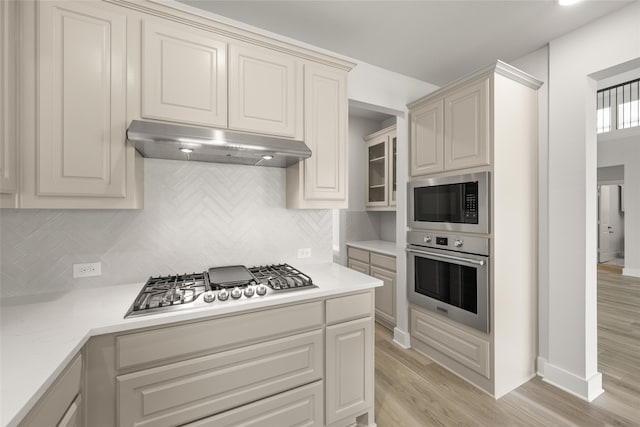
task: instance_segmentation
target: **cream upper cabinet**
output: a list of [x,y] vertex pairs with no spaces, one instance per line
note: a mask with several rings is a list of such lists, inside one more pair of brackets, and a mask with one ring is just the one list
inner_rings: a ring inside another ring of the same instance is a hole
[[489,165],[489,78],[487,77],[474,84],[465,87],[444,98],[444,170],[450,170]]
[[142,117],[147,118],[216,127],[227,128],[227,42],[211,33],[188,26],[166,21],[145,19],[142,24]]
[[381,130],[375,133],[365,137],[367,153],[367,175],[366,204],[367,210],[395,210],[396,200],[396,191],[397,179],[396,175],[397,143],[395,125]]
[[303,105],[302,90],[303,86],[302,63],[294,57],[258,46],[235,42],[229,46],[229,128],[234,130],[267,134],[287,137],[298,139],[302,139]]
[[417,176],[448,171],[489,165],[490,159],[489,122],[490,118],[489,95],[489,77],[485,76],[464,86],[447,90],[445,94],[428,96],[410,105],[410,176]]
[[309,208],[313,209],[346,208],[348,203],[347,196],[346,144],[347,140],[347,75],[345,71],[319,64],[307,63],[305,67],[305,123],[304,140],[313,153],[311,157],[287,169],[287,208]]
[[[0,3],[0,20],[3,29],[0,33],[0,47],[1,51],[0,58],[0,197],[2,197],[2,205],[10,203],[17,189],[17,160],[16,153],[17,149],[16,130],[16,85],[17,11],[17,3],[9,1]],[[5,202],[5,194],[8,195]]]
[[18,207],[33,208],[133,208],[141,206],[141,185],[142,164],[136,165],[135,149],[126,142],[128,78],[135,79],[137,68],[128,56],[127,46],[129,29],[126,9],[102,2],[41,1],[20,3],[22,24],[20,59],[21,116],[20,120],[21,144],[21,177]]
[[411,110],[410,115],[410,149],[411,153],[410,164],[410,175],[415,176],[439,172],[443,171],[444,163],[443,158],[444,142],[443,129],[444,125],[443,102],[442,98]]

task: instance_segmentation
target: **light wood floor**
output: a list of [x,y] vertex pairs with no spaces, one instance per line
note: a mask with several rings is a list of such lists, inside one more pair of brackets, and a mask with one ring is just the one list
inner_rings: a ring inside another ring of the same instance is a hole
[[392,344],[392,332],[376,323],[376,379],[375,383],[376,421],[379,427],[470,426],[640,426],[640,279],[632,279],[612,273],[598,272],[599,368],[603,375],[604,393],[590,404],[535,378],[497,401],[465,382],[414,350],[404,350]]

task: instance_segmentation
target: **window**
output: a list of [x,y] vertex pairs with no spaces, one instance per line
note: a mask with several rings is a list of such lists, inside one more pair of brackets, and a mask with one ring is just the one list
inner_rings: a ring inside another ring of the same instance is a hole
[[597,133],[602,133],[609,132],[616,129],[625,129],[640,126],[640,79],[635,80],[597,91]]

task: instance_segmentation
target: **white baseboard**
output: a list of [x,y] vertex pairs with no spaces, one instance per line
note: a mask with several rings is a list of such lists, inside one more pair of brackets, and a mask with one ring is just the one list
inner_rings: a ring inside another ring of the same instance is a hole
[[393,338],[394,343],[404,349],[408,349],[411,348],[410,336],[408,332],[402,330],[396,327],[395,327],[393,331],[394,331],[394,340]]
[[583,378],[576,375],[554,365],[546,362],[543,369],[544,373],[543,381],[553,385],[588,402],[592,401],[605,391],[602,388],[602,375],[598,372],[588,378]]
[[630,268],[625,268],[627,267],[623,268],[622,274],[626,276],[639,277],[640,277],[640,269]]
[[543,377],[545,376],[545,366],[548,362],[546,358],[539,356],[536,359],[536,372],[538,376]]

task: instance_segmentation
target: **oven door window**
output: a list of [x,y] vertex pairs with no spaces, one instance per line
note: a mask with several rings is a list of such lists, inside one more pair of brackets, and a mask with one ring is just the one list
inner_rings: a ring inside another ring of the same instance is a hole
[[423,257],[415,257],[415,292],[438,300],[450,305],[458,307],[466,311],[477,314],[477,302],[478,272],[476,268],[453,263],[435,260]]
[[467,198],[472,197],[477,200],[478,182],[467,182],[469,183],[418,187],[414,188],[414,220],[420,222],[472,223],[477,223],[477,215],[473,218],[469,218],[465,216],[465,208],[467,204]]

